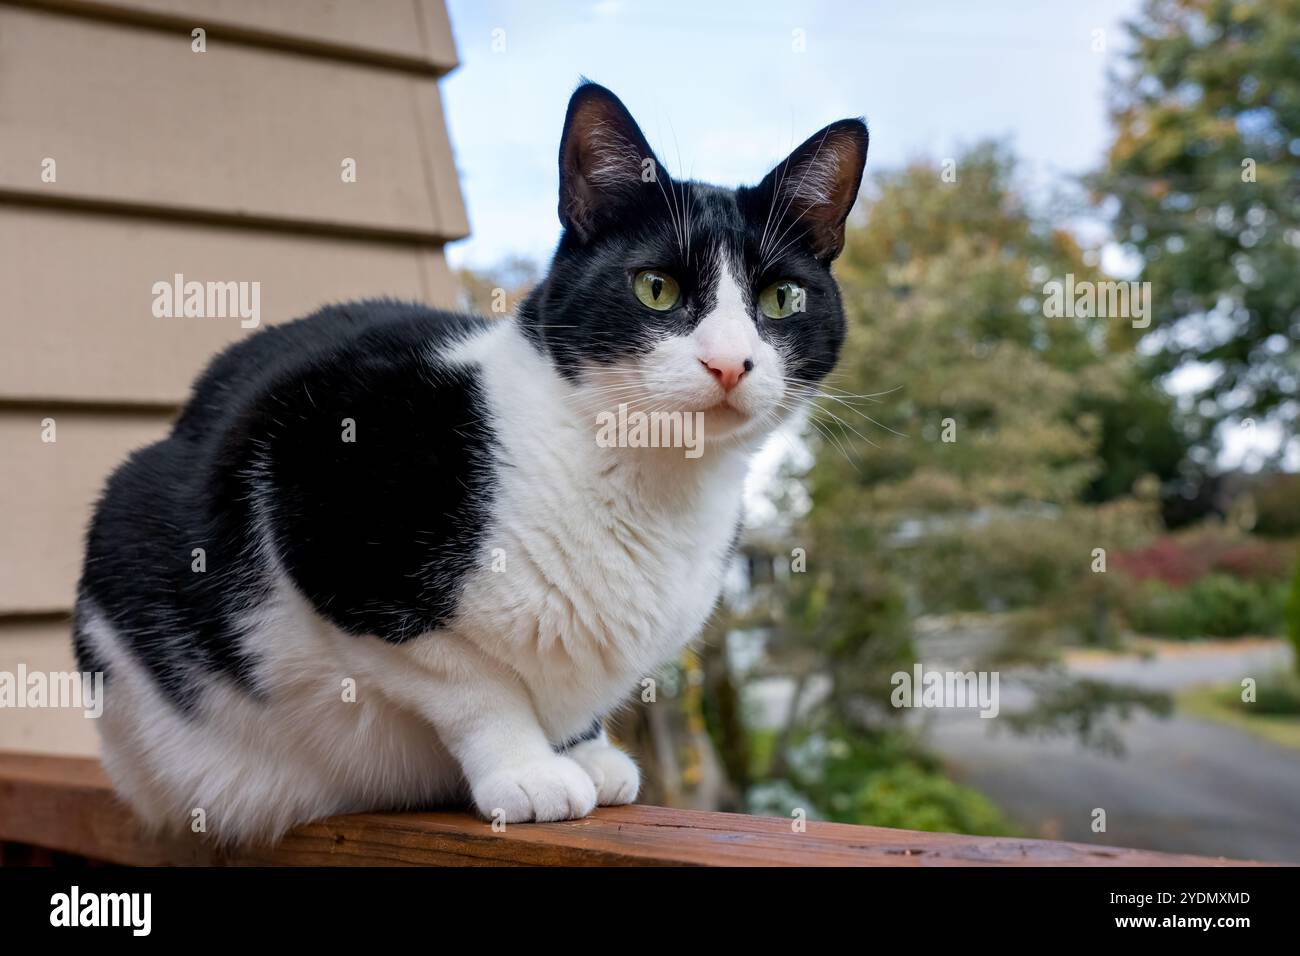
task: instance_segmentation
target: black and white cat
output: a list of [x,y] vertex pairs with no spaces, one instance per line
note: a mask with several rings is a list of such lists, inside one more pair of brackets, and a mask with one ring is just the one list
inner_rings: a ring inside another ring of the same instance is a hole
[[[119,792],[149,825],[180,830],[203,818],[208,833],[225,843],[274,838],[296,823],[339,812],[427,806],[468,797],[483,815],[511,821],[567,819],[637,797],[639,769],[606,739],[600,720],[700,632],[716,601],[739,526],[742,487],[753,451],[835,364],[845,325],[831,271],[860,182],[869,138],[860,120],[838,121],[812,136],[755,187],[732,191],[670,178],[619,99],[598,84],[582,84],[569,103],[559,154],[561,238],[547,277],[510,319],[488,320],[383,300],[332,306],[306,319],[261,331],[218,356],[202,376],[169,437],[132,455],[110,478],[89,532],[74,635],[82,668],[106,672],[103,760]],[[613,447],[596,439],[599,413],[616,409],[703,414],[702,454],[669,447]]]

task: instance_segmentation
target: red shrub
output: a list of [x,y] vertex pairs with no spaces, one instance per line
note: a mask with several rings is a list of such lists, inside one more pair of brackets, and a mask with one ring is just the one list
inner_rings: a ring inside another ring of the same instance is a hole
[[1212,565],[1214,570],[1242,579],[1280,579],[1286,576],[1289,566],[1288,553],[1274,544],[1262,542],[1250,542],[1228,548],[1215,556]]
[[1205,575],[1211,569],[1210,557],[1205,550],[1188,548],[1183,541],[1170,537],[1164,537],[1145,548],[1116,555],[1113,563],[1132,578],[1139,580],[1157,580],[1176,587],[1184,586]]
[[1292,560],[1291,548],[1281,543],[1228,537],[1222,534],[1202,533],[1177,537],[1162,537],[1145,548],[1118,554],[1114,559],[1115,566],[1136,581],[1157,580],[1174,587],[1182,587],[1214,572],[1241,579],[1282,579],[1288,575]]

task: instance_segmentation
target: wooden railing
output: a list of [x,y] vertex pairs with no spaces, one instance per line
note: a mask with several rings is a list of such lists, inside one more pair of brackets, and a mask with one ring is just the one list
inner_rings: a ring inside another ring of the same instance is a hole
[[0,753],[0,861],[8,863],[57,863],[67,859],[130,865],[476,865],[589,866],[656,865],[784,866],[1057,865],[1069,866],[1242,866],[1242,862],[1053,841],[953,835],[810,821],[801,832],[787,819],[637,806],[601,809],[586,819],[550,824],[510,824],[498,833],[485,821],[465,813],[374,813],[335,817],[299,827],[274,847],[257,847],[230,854],[220,854],[197,838],[154,839],[142,834],[131,815],[117,801],[98,762],[88,759]]

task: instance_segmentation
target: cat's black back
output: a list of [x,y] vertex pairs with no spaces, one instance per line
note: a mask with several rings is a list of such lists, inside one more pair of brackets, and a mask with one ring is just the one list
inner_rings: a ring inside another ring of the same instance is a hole
[[[346,631],[401,641],[436,627],[454,610],[457,590],[492,499],[487,481],[493,436],[475,372],[439,363],[438,350],[485,325],[485,319],[386,300],[331,306],[307,318],[260,331],[220,354],[198,380],[169,437],[132,454],[108,482],[89,530],[81,593],[104,615],[172,703],[189,708],[207,675],[219,673],[256,694],[255,648],[240,650],[247,619],[273,583],[272,564],[278,564],[321,614]],[[79,623],[74,639],[82,669],[104,671]]]

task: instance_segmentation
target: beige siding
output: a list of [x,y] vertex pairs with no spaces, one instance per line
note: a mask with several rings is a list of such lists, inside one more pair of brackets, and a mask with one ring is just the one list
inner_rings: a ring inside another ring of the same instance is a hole
[[[82,710],[54,709],[6,708],[0,711],[0,750],[36,751],[72,755],[94,755],[99,751],[94,719],[87,718]],[[76,666],[70,640],[70,623],[65,620],[0,619],[0,671],[16,675],[21,664],[30,672],[62,672],[75,670]]]
[[[0,141],[0,189],[46,201],[111,203],[194,216],[264,220],[338,230],[364,230],[438,240],[463,236],[468,230],[458,191],[432,185],[456,179],[434,77],[212,41],[206,53],[192,53],[188,35],[18,8],[0,7],[0,108],[5,134]],[[42,182],[42,164],[47,158],[56,161],[57,181]],[[343,182],[342,163],[356,160],[356,182]]]
[[[131,451],[164,436],[171,418],[167,413],[131,414],[96,411],[49,411],[34,407],[0,412],[0,446],[6,450],[0,469],[0,560],[7,572],[0,579],[0,612],[18,613],[64,611],[71,609],[81,560],[82,536],[93,504],[107,475]],[[43,423],[53,419],[55,442],[43,441]]]
[[[468,231],[438,90],[438,78],[456,65],[454,47],[442,0],[278,0],[50,0],[19,5],[0,2],[0,320],[0,648],[0,671],[70,669],[69,621],[89,514],[108,474],[129,452],[163,436],[194,377],[218,350],[252,333],[237,318],[158,318],[153,314],[154,284],[181,274],[187,281],[259,283],[261,325],[291,320],[330,302],[380,295],[451,305],[455,292],[441,244]],[[0,709],[0,748],[88,754],[95,750],[94,722],[75,712]],[[191,52],[190,28],[208,30],[208,52]],[[357,161],[357,183],[345,183],[340,175],[344,158]],[[56,160],[57,181],[42,182],[44,159]],[[42,440],[46,419],[54,420],[56,441]]]
[[456,54],[445,9],[439,0],[353,0],[339,3],[328,0],[47,0],[42,6],[175,28],[203,27],[210,35],[231,37],[250,42],[278,43],[340,57],[349,55],[416,70],[444,73],[456,65]]
[[152,312],[154,282],[172,282],[176,273],[197,281],[240,280],[259,283],[261,323],[272,324],[293,319],[328,303],[381,294],[422,301],[447,302],[452,298],[452,281],[439,247],[334,236],[313,236],[33,207],[0,205],[0,288],[6,289],[7,307],[18,320],[0,325],[0,399],[166,404],[182,401],[193,379],[216,350],[257,331],[243,328],[238,318],[156,318]]

